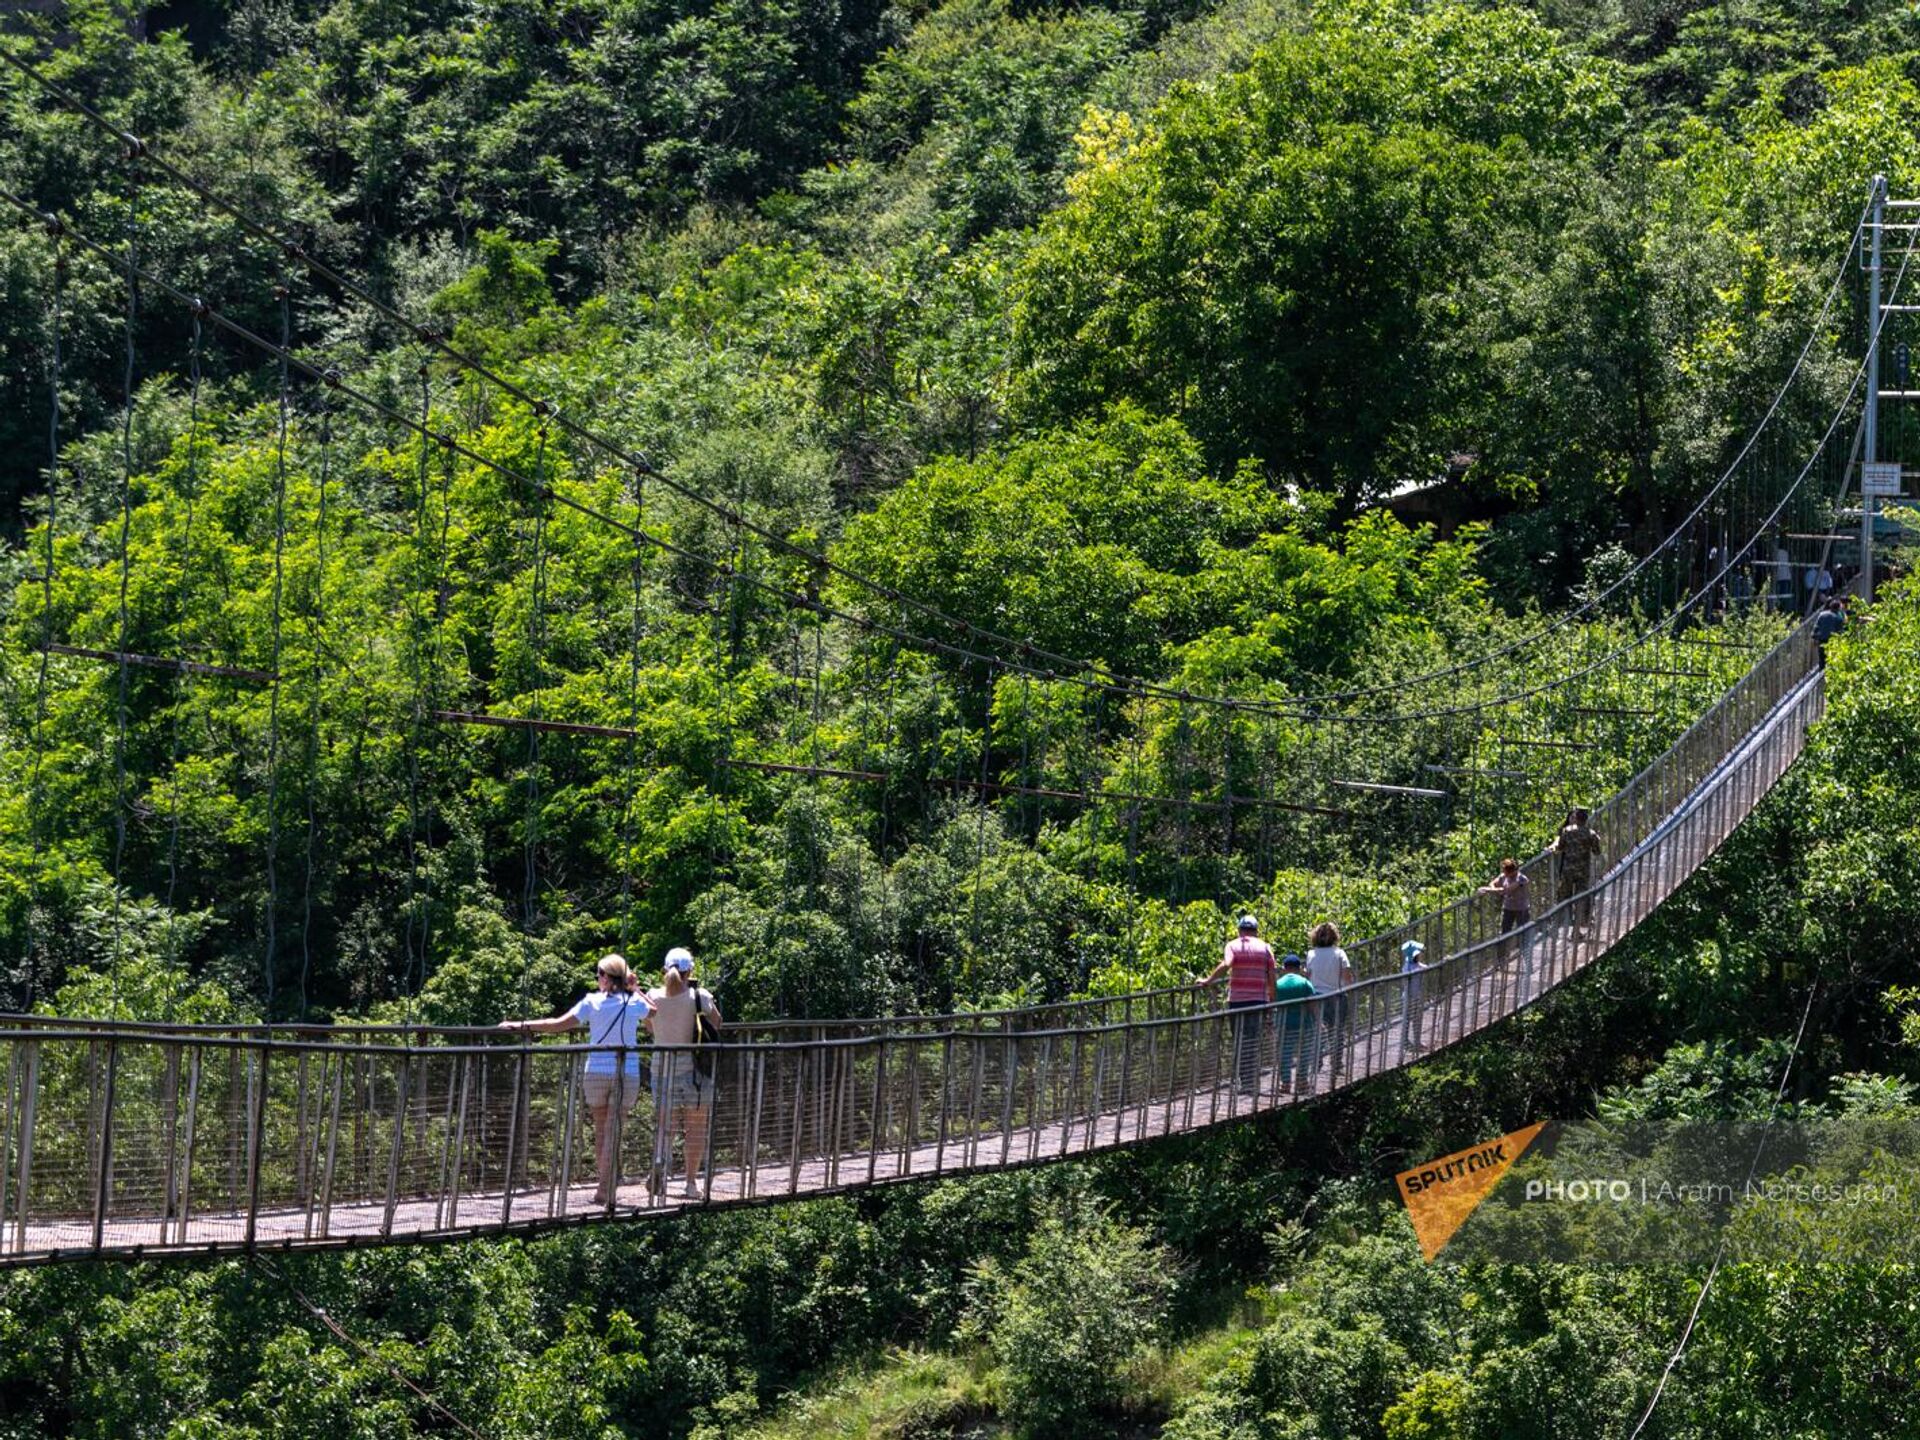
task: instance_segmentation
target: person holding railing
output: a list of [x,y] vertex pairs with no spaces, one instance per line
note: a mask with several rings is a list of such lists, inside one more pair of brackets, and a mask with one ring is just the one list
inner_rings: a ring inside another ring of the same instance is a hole
[[[1500,921],[1499,934],[1503,937],[1516,930],[1523,930],[1531,921],[1530,878],[1512,856],[1501,861],[1500,871],[1487,885],[1480,887],[1477,893],[1498,896],[1500,900]],[[1514,953],[1513,941],[1503,941],[1499,954],[1503,962]],[[1523,949],[1523,960],[1529,957]]]
[[1479,887],[1478,894],[1499,896],[1501,904],[1501,921],[1499,933],[1504,935],[1531,922],[1530,879],[1514,857],[1507,857],[1501,861],[1499,873],[1486,885]]
[[688,949],[674,946],[664,957],[662,986],[648,992],[647,1026],[655,1045],[681,1047],[655,1060],[651,1076],[656,1112],[655,1172],[662,1187],[669,1174],[676,1131],[681,1137],[685,1163],[684,1199],[701,1199],[699,1179],[707,1148],[709,1118],[715,1090],[712,1056],[699,1053],[699,1046],[716,1038],[723,1020],[714,998],[693,980],[694,960]]
[[1236,1062],[1236,1087],[1243,1093],[1257,1093],[1264,1010],[1274,999],[1277,966],[1271,948],[1258,937],[1258,921],[1251,915],[1242,915],[1238,921],[1236,938],[1227,941],[1222,959],[1200,983],[1203,988],[1215,984],[1224,974],[1228,979],[1228,1009],[1239,1012],[1232,1017]]
[[1309,936],[1311,944],[1305,956],[1306,976],[1320,997],[1321,1023],[1312,1036],[1316,1051],[1309,1061],[1309,1076],[1317,1074],[1320,1053],[1329,1055],[1329,1088],[1339,1085],[1351,1017],[1351,1000],[1342,993],[1356,982],[1355,970],[1341,944],[1340,930],[1332,921],[1323,921],[1312,928]]
[[596,992],[585,996],[563,1014],[545,1019],[502,1020],[499,1028],[542,1034],[585,1028],[589,1033],[581,1089],[582,1101],[590,1117],[594,1133],[597,1186],[592,1203],[611,1204],[617,1186],[620,1132],[625,1116],[633,1110],[641,1090],[638,1029],[650,1010],[649,1000],[638,993],[637,979],[621,955],[609,952],[596,964]]
[[1557,902],[1574,902],[1569,913],[1576,937],[1584,937],[1591,923],[1592,903],[1590,892],[1593,884],[1595,864],[1602,858],[1602,842],[1589,823],[1589,810],[1581,805],[1570,809],[1566,821],[1549,848],[1556,858]]

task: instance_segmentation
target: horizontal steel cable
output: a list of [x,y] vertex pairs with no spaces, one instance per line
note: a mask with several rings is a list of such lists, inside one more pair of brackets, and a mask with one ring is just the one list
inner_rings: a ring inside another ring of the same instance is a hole
[[[1026,674],[1125,699],[1202,704],[1237,712],[1275,715],[1308,723],[1380,726],[1415,724],[1506,708],[1584,680],[1670,630],[1712,594],[1713,586],[1734,571],[1779,516],[1815,462],[1810,458],[1792,487],[1745,545],[1733,552],[1708,584],[1647,630],[1577,670],[1514,691],[1458,705],[1391,714],[1298,709],[1282,703],[1239,700],[1156,686],[1133,688],[1119,680],[1043,671],[909,631],[781,588],[751,573],[735,577],[782,604],[846,623],[864,632],[1001,672]],[[550,486],[541,486],[509,465],[482,454],[451,433],[437,431],[344,380],[338,370],[283,351],[275,343],[143,267],[136,267],[138,278],[189,306],[200,307],[204,318],[270,359],[284,361],[370,412],[519,486],[664,552],[709,568],[723,578],[734,574],[731,564],[675,543]],[[0,186],[0,199],[34,218],[59,226],[63,236],[116,269],[126,269],[125,259],[70,225],[45,217],[29,199]],[[1831,436],[1852,397],[1851,389],[1821,443]]]
[[[747,518],[742,512],[702,494],[657,468],[651,461],[561,413],[556,406],[456,348],[436,330],[416,322],[312,254],[308,248],[226,198],[178,166],[155,154],[148,141],[119,128],[94,108],[17,56],[0,50],[0,57],[59,101],[297,263],[379,313],[458,366],[488,380],[570,434],[603,451],[734,526],[745,529],[772,546],[850,584],[990,644],[1006,646],[1069,670],[1101,673],[1096,663],[1058,654],[944,612],[941,608],[848,568]],[[1820,334],[1862,234],[1867,211],[1863,208],[1819,314],[1790,372],[1738,454],[1691,511],[1654,549],[1603,591],[1536,630],[1475,658],[1386,684],[1317,693],[1286,702],[1256,701],[1177,689],[1162,682],[1111,675],[1104,689],[1121,695],[1149,695],[1185,703],[1295,716],[1338,702],[1388,694],[1465,674],[1533,645],[1602,610],[1659,557],[1679,546],[1691,525],[1727,485],[1777,411]],[[1019,673],[1053,679],[1053,672],[1002,656],[975,656]],[[954,653],[958,648],[916,633],[910,642]]]

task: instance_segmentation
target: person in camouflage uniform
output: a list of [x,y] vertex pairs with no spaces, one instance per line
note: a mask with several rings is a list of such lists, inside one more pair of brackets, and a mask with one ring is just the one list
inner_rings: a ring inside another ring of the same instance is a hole
[[1577,933],[1584,933],[1591,923],[1592,901],[1589,893],[1594,882],[1595,868],[1602,855],[1602,842],[1589,823],[1589,811],[1584,807],[1573,807],[1550,848],[1556,856],[1557,898],[1559,902],[1575,901],[1571,917]]

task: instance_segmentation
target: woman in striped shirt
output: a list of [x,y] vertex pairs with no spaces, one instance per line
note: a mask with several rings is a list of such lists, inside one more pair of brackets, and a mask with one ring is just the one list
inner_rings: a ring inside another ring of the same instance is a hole
[[1276,964],[1272,949],[1258,937],[1258,922],[1252,915],[1243,915],[1238,922],[1236,938],[1227,942],[1222,960],[1200,984],[1208,987],[1225,975],[1228,979],[1228,1010],[1246,1012],[1233,1017],[1235,1042],[1237,1087],[1244,1093],[1256,1093],[1265,1009],[1275,998]]

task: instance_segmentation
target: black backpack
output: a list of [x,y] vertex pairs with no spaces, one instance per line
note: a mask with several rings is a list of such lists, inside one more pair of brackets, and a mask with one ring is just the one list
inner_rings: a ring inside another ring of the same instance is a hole
[[710,1047],[720,1043],[720,1029],[709,1010],[701,1004],[701,989],[693,983],[690,987],[693,999],[695,1023],[693,1034],[693,1066],[695,1074],[704,1079],[711,1079],[714,1073],[715,1057]]

